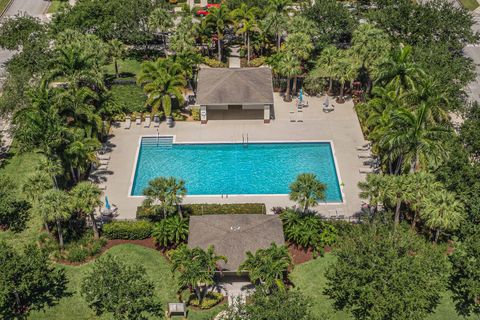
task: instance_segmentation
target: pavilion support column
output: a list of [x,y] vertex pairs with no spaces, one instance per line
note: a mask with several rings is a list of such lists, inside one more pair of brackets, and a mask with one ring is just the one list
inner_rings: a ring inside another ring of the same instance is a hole
[[200,112],[201,124],[207,124],[208,119],[207,116],[207,107],[205,106],[200,106]]
[[264,105],[264,123],[266,124],[270,123],[270,105]]

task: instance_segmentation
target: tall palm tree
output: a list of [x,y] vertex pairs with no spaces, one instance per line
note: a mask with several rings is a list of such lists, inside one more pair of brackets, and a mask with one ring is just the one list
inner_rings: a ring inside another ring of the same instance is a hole
[[42,194],[46,191],[53,188],[53,182],[51,176],[46,172],[42,170],[36,170],[32,175],[28,177],[22,189],[23,192],[30,203],[32,211],[33,211],[40,216],[45,227],[45,230],[49,233],[50,231],[46,216],[42,213],[35,212],[39,205],[39,201]]
[[268,5],[266,9],[265,28],[274,34],[276,39],[277,50],[279,50],[281,45],[282,33],[287,30],[288,22],[288,9],[292,2],[291,0],[269,0]]
[[108,50],[110,58],[112,59],[114,63],[115,73],[116,78],[120,77],[119,76],[119,73],[118,60],[124,59],[126,51],[126,47],[124,43],[117,39],[113,39],[108,42]]
[[384,128],[378,128],[380,137],[379,144],[385,150],[389,150],[391,155],[399,160],[396,172],[400,172],[405,163],[409,165],[410,170],[414,172],[430,166],[435,167],[448,155],[443,143],[444,139],[449,135],[450,130],[446,127],[428,123],[429,106],[423,102],[420,107],[413,111],[403,108],[393,114],[391,124]]
[[[247,21],[251,21],[256,23],[257,17],[258,17],[260,13],[260,9],[259,8],[254,6],[250,6],[245,3],[241,3],[241,5],[235,9],[231,11],[231,17],[237,29],[244,25]],[[244,33],[240,33],[244,35],[244,44],[246,45],[247,43],[246,34]]]
[[409,46],[401,46],[400,48],[393,52],[389,58],[379,66],[380,71],[378,77],[377,82],[385,84],[386,83],[391,83],[395,85],[398,91],[405,90],[416,89],[416,84],[420,78],[425,75],[424,70],[418,65],[413,62],[411,56],[412,48]]
[[287,248],[284,246],[278,246],[273,242],[270,247],[265,249],[260,249],[253,253],[249,251],[246,254],[247,258],[239,267],[239,271],[248,271],[250,279],[253,283],[259,282],[265,285],[268,291],[276,287],[283,289],[283,281],[288,268],[293,264]]
[[282,54],[281,53],[281,57],[278,63],[278,73],[283,76],[287,78],[287,86],[285,94],[284,100],[288,102],[292,101],[291,94],[291,82],[292,78],[300,74],[301,72],[301,67],[300,62],[294,55],[289,52],[286,53]]
[[422,212],[421,217],[425,222],[426,226],[435,231],[434,241],[437,242],[440,234],[439,232],[455,230],[459,227],[465,215],[464,207],[461,202],[455,199],[454,195],[446,191],[440,191],[436,190],[426,202],[424,210]]
[[96,208],[100,207],[102,205],[102,201],[100,199],[101,193],[102,193],[98,186],[90,182],[85,181],[79,183],[70,191],[71,199],[71,205],[73,209],[83,215],[88,215],[92,223],[92,227],[95,238],[99,239],[99,230],[98,230],[94,213]]
[[152,112],[156,113],[162,106],[166,117],[171,117],[172,98],[176,98],[179,103],[183,103],[184,100],[182,90],[186,84],[181,66],[177,63],[172,62],[172,60],[160,58],[154,62],[148,61],[143,62],[141,71],[137,77],[137,83],[143,86],[144,91],[147,95],[147,99],[146,104],[152,106]]
[[348,79],[348,72],[350,71],[352,63],[353,63],[350,59],[345,56],[340,59],[337,60],[335,65],[334,66],[334,71],[335,77],[338,81],[340,85],[340,91],[339,96],[336,101],[338,103],[343,103],[345,102],[344,95],[345,84]]
[[[285,44],[285,50],[290,53],[300,61],[301,66],[303,66],[304,62],[309,59],[311,53],[314,47],[310,37],[306,33],[300,32],[296,32],[298,33],[293,33],[289,35],[286,39]],[[292,90],[294,94],[296,94],[297,82],[297,75],[295,75],[294,78],[293,86]]]
[[249,63],[251,54],[250,53],[251,46],[250,43],[251,34],[255,32],[261,32],[260,28],[259,28],[255,19],[247,19],[249,20],[244,20],[241,25],[237,31],[237,34],[244,34],[246,38],[247,54],[247,63]]
[[324,77],[329,79],[329,85],[327,93],[329,95],[333,95],[333,80],[335,76],[335,66],[337,62],[340,57],[340,51],[336,47],[332,46],[328,46],[322,50],[316,64],[315,68],[312,72],[313,75],[317,77]]
[[384,176],[380,174],[368,174],[365,181],[358,182],[358,186],[360,190],[359,198],[368,200],[368,205],[372,207],[374,213],[378,212],[378,207],[384,203],[386,198],[385,192],[386,188],[386,180]]
[[301,206],[304,213],[306,213],[309,207],[312,207],[317,205],[320,200],[325,200],[326,196],[325,193],[326,189],[326,185],[320,182],[317,178],[315,174],[308,173],[304,173],[299,175],[296,179],[290,186],[290,200],[295,201]]
[[175,250],[171,257],[172,263],[172,272],[178,271],[180,274],[178,278],[179,288],[179,292],[183,291],[184,289],[189,288],[191,292],[195,292],[200,304],[205,296],[207,287],[214,283],[214,279],[215,271],[218,270],[218,262],[221,261],[227,262],[227,257],[216,254],[213,246],[208,247],[208,249],[204,250],[198,247],[191,249],[184,245]]
[[72,139],[64,151],[64,158],[69,165],[72,178],[75,183],[82,179],[83,174],[91,164],[97,162],[96,152],[101,145],[96,137],[90,137],[81,129],[77,129],[75,130],[71,130],[71,137]]
[[151,32],[160,32],[163,44],[163,48],[165,56],[167,55],[166,44],[167,40],[166,33],[170,31],[174,25],[173,16],[167,9],[162,7],[158,7],[152,11],[149,17],[148,22],[148,26]]
[[64,244],[62,228],[62,222],[66,221],[71,217],[71,213],[69,205],[69,198],[68,194],[64,191],[56,189],[49,189],[42,194],[38,202],[38,206],[36,210],[47,222],[55,222],[56,224],[59,244],[61,250],[65,249],[64,248]]
[[444,124],[448,123],[449,118],[448,109],[450,102],[449,98],[444,91],[444,87],[441,85],[430,76],[423,76],[418,82],[418,84],[414,90],[410,91],[407,95],[408,102],[414,108],[418,107],[423,102],[429,105],[427,118],[429,122],[433,123]]
[[395,207],[394,224],[398,225],[400,221],[401,209],[402,205],[407,203],[412,202],[415,196],[415,191],[408,176],[402,175],[385,175],[386,180],[385,189],[385,196],[389,204]]
[[217,36],[218,60],[222,62],[222,42],[224,35],[225,30],[228,24],[232,22],[232,20],[229,9],[226,5],[223,5],[219,7],[213,7],[209,9],[209,13],[204,20],[206,25],[212,28],[215,32]]
[[185,187],[185,181],[181,179],[178,179],[178,180],[174,177],[169,177],[166,182],[168,190],[167,191],[167,197],[169,201],[176,205],[180,218],[184,218],[183,217],[181,206],[182,198],[186,195],[187,191]]
[[411,181],[409,184],[415,192],[415,197],[412,198],[409,205],[413,211],[413,215],[411,224],[411,228],[415,229],[418,218],[418,216],[422,216],[425,206],[429,198],[435,193],[439,190],[443,190],[444,186],[439,182],[438,182],[433,174],[425,172],[417,172],[417,173],[408,175]]
[[167,215],[174,212],[175,208],[175,203],[170,193],[171,190],[168,182],[168,178],[162,177],[157,177],[157,178],[150,180],[148,184],[148,187],[144,189],[143,193],[146,197],[143,204],[144,206],[153,207],[155,211],[162,210],[164,220],[167,216]]

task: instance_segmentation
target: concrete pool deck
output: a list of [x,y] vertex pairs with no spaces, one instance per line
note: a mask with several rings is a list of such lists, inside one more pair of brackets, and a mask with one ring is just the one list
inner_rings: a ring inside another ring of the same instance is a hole
[[[303,122],[290,122],[290,111],[295,102],[287,103],[276,93],[275,98],[275,119],[269,124],[264,124],[263,119],[255,120],[209,120],[208,124],[202,125],[198,122],[176,122],[175,128],[168,128],[163,121],[158,128],[154,128],[152,123],[149,129],[144,127],[144,123],[137,125],[133,122],[130,129],[124,129],[123,122],[119,128],[112,128],[110,141],[111,155],[107,170],[104,175],[106,188],[104,194],[108,196],[110,202],[118,207],[118,219],[134,219],[137,207],[142,203],[142,197],[133,197],[129,196],[130,187],[133,182],[134,169],[139,141],[142,136],[175,135],[175,142],[242,142],[242,135],[248,134],[249,141],[287,141],[291,142],[315,140],[332,141],[339,174],[341,180],[344,197],[344,203],[321,204],[315,209],[323,215],[328,216],[334,214],[336,210],[347,217],[352,215],[360,210],[361,202],[358,196],[359,190],[357,186],[358,182],[364,179],[365,175],[358,173],[365,160],[359,159],[356,147],[366,143],[363,137],[358,120],[351,101],[341,105],[334,103],[335,111],[328,113],[322,112],[322,104],[325,98],[307,97],[310,106],[303,110]],[[190,196],[186,195],[183,203],[247,203],[258,202],[265,203],[267,210],[275,206],[290,206],[295,204],[284,195],[269,195],[229,196],[228,198],[220,196]]]

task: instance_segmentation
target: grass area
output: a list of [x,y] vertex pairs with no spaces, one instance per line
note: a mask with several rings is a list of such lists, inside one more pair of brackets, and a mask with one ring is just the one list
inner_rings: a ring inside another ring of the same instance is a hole
[[465,8],[472,11],[476,9],[479,5],[480,4],[476,1],[478,0],[460,0],[460,1]]
[[[348,313],[341,311],[336,311],[333,307],[333,303],[328,297],[323,294],[326,284],[325,271],[330,264],[334,262],[335,257],[331,254],[326,254],[324,257],[296,266],[291,275],[291,280],[305,295],[311,299],[312,303],[312,313],[319,315],[324,314],[328,315],[330,320],[336,320],[353,319]],[[434,314],[433,314],[426,319],[431,320],[457,320],[474,319],[460,317],[455,311],[453,302],[450,298],[450,293],[445,293],[442,297],[441,301]]]
[[[28,176],[35,171],[38,164],[42,156],[38,154],[30,153],[26,153],[24,154],[15,154],[12,158],[5,161],[4,165],[0,169],[0,175],[4,175],[9,177],[17,183],[18,192],[19,196]],[[38,236],[41,225],[41,221],[36,217],[31,217],[26,229],[19,233],[14,233],[10,231],[0,231],[0,241],[4,241],[16,247],[22,247],[29,243],[35,242]]]
[[145,111],[145,105],[146,97],[141,87],[132,84],[118,85],[120,84],[111,86],[111,93],[116,103],[123,106],[126,111],[131,112],[140,112]]
[[0,13],[1,13],[5,10],[7,6],[10,2],[10,0],[0,0]]
[[[119,60],[118,63],[119,73],[125,75],[129,75],[134,76],[136,75],[140,72],[141,68],[141,62],[137,60],[131,59],[126,59],[124,60]],[[113,61],[112,63],[104,67],[103,71],[107,74],[114,75],[115,73],[115,69]]]
[[[166,308],[166,303],[176,301],[175,286],[175,278],[172,274],[168,263],[160,253],[154,250],[139,246],[130,244],[124,244],[112,248],[106,253],[128,263],[133,263],[141,265],[146,269],[146,275],[155,283],[155,295],[162,304],[163,308]],[[96,316],[79,293],[81,282],[86,273],[91,269],[92,262],[81,266],[64,266],[69,280],[68,289],[71,295],[62,299],[59,304],[48,309],[44,312],[33,312],[30,319],[40,320],[47,319],[87,320],[88,319],[112,319],[110,315],[105,315],[101,317]],[[211,310],[205,311],[190,311],[188,319],[195,320],[204,320],[211,319],[222,310],[223,306],[217,306]]]
[[47,13],[55,13],[59,11],[62,6],[66,3],[65,1],[57,0],[51,0],[50,6],[49,7]]

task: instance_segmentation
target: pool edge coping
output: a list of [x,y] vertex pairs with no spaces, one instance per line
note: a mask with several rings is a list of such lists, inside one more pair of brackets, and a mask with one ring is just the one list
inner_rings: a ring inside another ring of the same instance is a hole
[[[135,154],[135,158],[129,185],[127,198],[132,198],[136,199],[145,198],[145,196],[139,196],[131,195],[132,193],[138,161],[138,158],[141,147],[141,142],[143,138],[172,137],[172,144],[240,144],[244,142],[240,141],[194,141],[176,142],[176,135],[153,135],[149,134],[147,135],[140,135],[138,139],[137,146]],[[342,202],[329,202],[323,201],[317,205],[335,205],[346,204],[346,197],[344,192],[343,181],[341,177],[339,167],[333,142],[333,140],[295,140],[291,141],[279,140],[261,140],[257,141],[250,141],[247,143],[329,143],[331,149],[338,181],[342,198]],[[231,197],[284,197],[290,194],[228,194],[226,198]],[[185,198],[199,198],[203,197],[207,198],[214,197],[219,197],[224,198],[225,195],[217,194],[210,195],[209,193],[205,195],[186,195]]]

